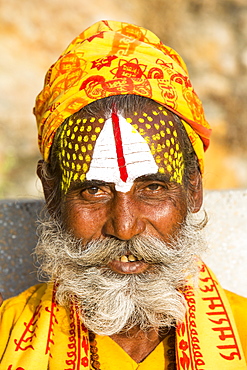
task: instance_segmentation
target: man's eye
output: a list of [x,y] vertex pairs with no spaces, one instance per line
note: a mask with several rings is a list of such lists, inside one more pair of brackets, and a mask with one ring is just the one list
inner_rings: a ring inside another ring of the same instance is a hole
[[91,199],[92,196],[99,196],[105,193],[104,192],[104,191],[100,189],[100,188],[96,186],[94,186],[84,189],[80,192],[82,197],[85,199]]
[[101,190],[97,187],[92,187],[84,190],[88,192],[88,193],[93,195],[94,194],[98,194],[100,191]]
[[153,184],[149,184],[147,187],[148,190],[154,191],[161,190],[159,189],[163,188],[163,186],[159,184],[155,183]]

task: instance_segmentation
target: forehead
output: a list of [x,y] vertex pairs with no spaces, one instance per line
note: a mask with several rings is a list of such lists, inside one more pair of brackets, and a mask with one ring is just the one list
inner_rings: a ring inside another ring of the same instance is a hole
[[75,115],[65,122],[60,134],[59,157],[62,174],[62,188],[66,193],[72,182],[95,179],[115,183],[117,191],[128,191],[136,178],[146,174],[161,173],[168,174],[172,180],[182,184],[183,169],[184,165],[178,129],[173,114],[162,107],[158,106],[142,108],[142,112],[136,111],[125,114],[111,112],[108,117],[98,115],[94,117]]

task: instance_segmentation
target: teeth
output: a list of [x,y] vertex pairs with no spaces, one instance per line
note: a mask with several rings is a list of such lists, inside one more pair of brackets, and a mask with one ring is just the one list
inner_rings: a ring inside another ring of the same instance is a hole
[[121,255],[120,261],[123,262],[129,262],[128,257],[124,255],[122,257]]
[[120,261],[125,263],[128,262],[133,262],[142,260],[142,257],[138,256],[130,255],[121,255],[123,256],[119,256],[115,258],[115,260]]
[[132,262],[132,261],[136,261],[136,257],[132,255],[129,255],[128,258],[128,260]]

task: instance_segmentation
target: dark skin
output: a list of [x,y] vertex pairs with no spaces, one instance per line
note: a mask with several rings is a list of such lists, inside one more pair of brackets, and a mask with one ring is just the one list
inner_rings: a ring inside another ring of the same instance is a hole
[[[193,208],[190,210],[195,213],[199,211],[202,203],[202,191],[201,176],[198,171],[191,177],[190,181],[193,186],[188,189],[185,185],[174,181],[170,181],[170,173],[163,167],[164,173],[147,174],[137,178],[128,192],[116,191],[114,182],[105,182],[100,179],[72,182],[66,195],[61,199],[60,204],[61,219],[66,229],[70,231],[75,237],[80,238],[86,243],[94,239],[99,239],[110,237],[122,240],[128,240],[138,235],[151,235],[168,243],[170,237],[176,235],[187,214],[188,208],[188,199],[192,199]],[[138,363],[142,361],[148,356],[165,336],[154,329],[144,332],[137,326],[128,331],[112,335],[111,338],[128,353],[130,357]],[[113,260],[106,266],[119,274],[137,274],[151,270],[153,266],[143,261],[124,262]],[[42,161],[39,161],[37,172],[42,182],[45,196],[51,213],[56,209],[56,205],[49,201],[55,185],[52,180],[47,181],[42,172]],[[161,149],[155,153],[154,157],[158,156],[162,159],[171,150],[163,145],[164,140],[162,136],[157,140],[157,130],[154,125],[148,131],[150,148],[159,144]],[[172,132],[165,137],[175,140],[174,148],[179,139],[174,134],[168,122],[163,129],[169,128]],[[167,121],[174,119],[168,111]],[[75,166],[80,164],[79,158],[73,162]],[[160,119],[165,119],[163,114],[156,122],[160,125]],[[133,116],[133,120],[137,119]]]
[[[189,190],[182,185],[169,182],[166,176],[157,175],[143,176],[135,181],[129,192],[125,193],[119,192],[114,189],[114,184],[93,181],[72,185],[66,197],[61,203],[61,212],[65,225],[77,238],[83,238],[86,242],[92,239],[110,236],[123,240],[127,240],[138,234],[150,234],[160,238],[165,241],[169,240],[169,235],[174,235],[187,214],[187,197]],[[165,336],[152,329],[148,333],[144,333],[139,327],[135,327],[127,332],[112,335],[111,338],[122,347],[129,356],[138,363],[144,360],[154,349]],[[120,274],[140,273],[152,267],[144,262],[140,267],[139,262],[119,263],[118,266],[107,266]],[[194,175],[192,182],[195,186],[195,191],[189,193],[194,202],[192,212],[196,212],[200,209],[202,202],[202,193],[201,178],[199,173]],[[47,182],[41,171],[41,162],[39,162],[37,172],[42,182],[46,199],[52,191],[52,184]]]

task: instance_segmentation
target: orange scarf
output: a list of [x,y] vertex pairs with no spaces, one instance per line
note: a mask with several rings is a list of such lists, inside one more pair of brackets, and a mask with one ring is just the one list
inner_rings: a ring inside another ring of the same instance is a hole
[[202,174],[203,172],[203,151],[208,147],[211,130],[209,125],[205,119],[202,104],[195,92],[189,78],[186,66],[181,57],[172,49],[161,42],[157,36],[144,28],[122,22],[108,21],[101,21],[90,27],[79,35],[68,47],[56,62],[50,68],[47,73],[43,90],[37,97],[34,111],[37,120],[40,149],[45,161],[49,160],[50,150],[56,131],[65,119],[93,101],[114,95],[127,94],[133,94],[147,97],[163,105],[176,114],[181,118],[198,158]]

